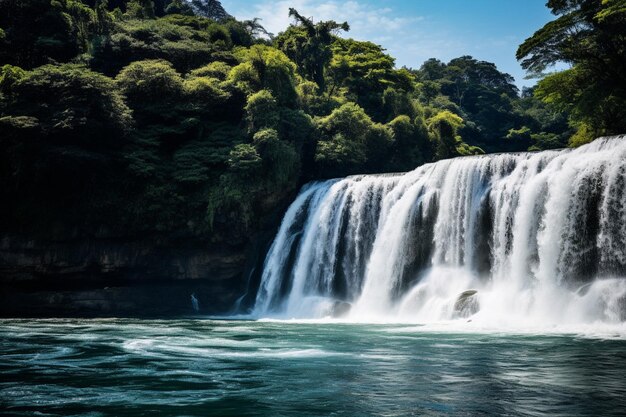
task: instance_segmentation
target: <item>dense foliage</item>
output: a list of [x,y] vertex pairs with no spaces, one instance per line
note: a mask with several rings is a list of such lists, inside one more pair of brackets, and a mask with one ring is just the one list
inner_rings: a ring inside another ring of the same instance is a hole
[[[240,22],[231,17],[216,0],[3,0],[0,4],[0,181],[7,203],[1,208],[2,230],[30,233],[113,236],[156,231],[209,237],[215,241],[244,241],[304,181],[352,174],[408,170],[437,159],[499,151],[564,147],[571,133],[566,112],[577,118],[582,110],[561,104],[550,90],[554,78],[545,78],[534,93],[541,101],[526,90],[520,97],[511,77],[498,71],[495,65],[464,56],[445,63],[432,59],[418,69],[396,68],[394,59],[378,45],[337,36],[349,30],[348,23],[314,22],[291,9],[294,24],[275,37],[264,30],[257,20]],[[599,17],[605,25],[615,25],[613,12]],[[526,65],[533,70],[549,61],[546,56]],[[580,76],[593,69],[582,66],[572,69]],[[592,129],[600,128],[583,118]]]
[[567,70],[547,75],[540,80],[535,91],[535,96],[555,107],[570,114],[570,121],[576,132],[571,141],[571,145],[579,145],[601,135],[617,134],[626,132],[626,2],[622,0],[549,0],[547,5],[558,18],[548,23],[520,46],[517,52],[518,59],[523,59],[522,65],[531,72],[540,73],[557,62],[565,62],[572,66]]

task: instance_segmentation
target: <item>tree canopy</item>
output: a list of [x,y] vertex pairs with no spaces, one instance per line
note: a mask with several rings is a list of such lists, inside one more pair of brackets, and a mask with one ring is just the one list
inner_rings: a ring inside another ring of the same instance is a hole
[[339,23],[332,21],[322,21],[315,23],[310,19],[303,16],[293,8],[289,8],[289,16],[294,18],[297,26],[292,26],[276,39],[276,45],[282,50],[297,64],[302,76],[316,83],[323,93],[326,85],[325,76],[326,67],[332,58],[331,44],[335,41],[334,33],[340,30],[349,31],[349,26],[347,22]]
[[626,130],[626,8],[623,0],[550,0],[547,5],[558,18],[548,23],[520,45],[516,57],[522,61],[522,66],[535,75],[560,62],[571,65],[569,69],[545,76],[539,82],[534,94],[540,99],[570,114],[571,123],[578,130],[573,143],[579,144],[590,140],[599,135],[622,133]]
[[[592,69],[582,66],[561,75],[565,80],[546,78],[538,87],[519,96],[512,77],[498,70],[494,64],[463,56],[446,63],[431,59],[417,69],[397,68],[393,57],[375,43],[347,38],[348,22],[316,21],[290,9],[291,25],[276,36],[267,33],[258,19],[241,22],[229,15],[218,0],[146,0],[6,0],[0,2],[0,145],[2,149],[0,181],[9,203],[0,207],[2,227],[11,231],[90,236],[114,236],[145,233],[173,233],[228,244],[244,243],[275,215],[303,182],[352,174],[412,170],[418,165],[444,158],[507,150],[547,149],[564,146],[572,132],[567,123],[568,111],[576,118],[579,111],[563,103],[562,96],[579,94],[578,83]],[[596,13],[599,24],[614,27],[621,12],[610,0]]]

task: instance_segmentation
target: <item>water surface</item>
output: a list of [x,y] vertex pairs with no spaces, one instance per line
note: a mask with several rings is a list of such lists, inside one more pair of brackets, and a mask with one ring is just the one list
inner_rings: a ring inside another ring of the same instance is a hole
[[500,415],[517,416],[622,416],[626,407],[626,339],[591,338],[572,334],[551,335],[451,332],[412,325],[194,320],[147,320],[119,319],[111,320],[0,320],[0,415],[162,416],[358,416],[369,415],[392,416]]

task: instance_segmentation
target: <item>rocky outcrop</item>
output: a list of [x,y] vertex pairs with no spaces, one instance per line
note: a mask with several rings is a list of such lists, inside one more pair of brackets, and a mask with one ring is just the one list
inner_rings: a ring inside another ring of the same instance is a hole
[[467,318],[475,314],[479,311],[480,307],[477,292],[476,290],[466,290],[460,294],[456,301],[454,305],[454,318]]
[[333,303],[331,310],[331,316],[336,318],[340,318],[348,315],[353,305],[349,303],[344,301],[337,301]]
[[165,237],[153,236],[135,240],[89,239],[62,241],[35,241],[13,236],[5,236],[0,243],[0,316],[107,316],[124,315],[153,316],[194,313],[190,294],[194,294],[198,301],[200,314],[228,313],[240,296],[245,293],[247,284],[245,271],[250,257],[250,245],[233,246],[213,245],[201,240],[188,239],[174,240]]

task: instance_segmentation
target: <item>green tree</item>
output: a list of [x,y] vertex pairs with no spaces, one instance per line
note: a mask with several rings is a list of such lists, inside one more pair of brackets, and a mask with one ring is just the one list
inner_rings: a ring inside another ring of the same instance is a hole
[[280,140],[277,130],[271,129],[263,129],[254,134],[253,141],[254,145],[263,161],[264,177],[271,188],[278,188],[287,186],[298,177],[299,161],[299,156],[292,144]]
[[528,122],[523,115],[515,110],[515,103],[519,101],[518,91],[513,78],[508,74],[500,72],[493,63],[477,60],[468,55],[453,59],[446,64],[434,59],[426,61],[415,74],[419,81],[417,88],[420,99],[437,113],[440,110],[447,110],[461,117],[465,122],[458,132],[466,143],[483,147],[489,151],[519,151],[527,148],[510,148],[516,144],[522,147],[522,142],[506,141],[508,130],[520,128]]
[[444,159],[460,155],[457,149],[460,139],[457,134],[459,129],[463,124],[463,120],[459,116],[448,111],[444,111],[437,114],[428,120],[428,127],[435,136],[436,140],[436,159]]
[[191,4],[194,9],[196,13],[200,15],[216,21],[222,21],[227,19],[232,18],[226,11],[218,0],[191,0]]
[[228,161],[229,168],[234,172],[241,173],[247,176],[255,175],[262,165],[262,159],[253,145],[249,144],[239,144],[234,147],[230,153]]
[[44,136],[53,136],[62,142],[77,141],[85,145],[104,146],[120,142],[124,131],[128,130],[131,124],[131,113],[115,83],[107,77],[91,71],[84,66],[72,64],[65,64],[60,66],[46,65],[27,72],[16,67],[4,66],[0,74],[0,89],[6,101],[5,117],[24,116],[34,118]]
[[393,159],[391,164],[395,170],[408,171],[430,160],[432,152],[430,148],[429,138],[427,129],[423,119],[417,116],[414,123],[407,115],[402,115],[397,117],[389,123],[389,127],[392,129],[394,137],[394,144],[392,154]]
[[127,3],[125,15],[133,19],[151,19],[155,18],[154,4],[152,0],[131,0]]
[[232,68],[229,64],[219,61],[215,61],[205,66],[195,69],[190,72],[190,76],[195,77],[205,77],[217,79],[221,81],[225,81]]
[[586,132],[587,141],[598,135],[622,133],[626,130],[626,39],[626,9],[622,0],[551,0],[546,4],[558,18],[550,22],[521,44],[517,52],[517,58],[522,61],[522,66],[533,74],[538,74],[560,61],[571,65],[570,69],[546,76],[539,82],[535,94],[541,99],[571,113],[571,121],[579,130],[577,145],[585,141],[579,138]]
[[[342,90],[348,100],[355,102],[365,109],[375,120],[385,121],[383,95],[386,89],[392,88],[404,94],[413,91],[414,83],[414,76],[406,70],[394,70],[395,60],[385,52],[381,47],[370,42],[356,41],[352,39],[336,39],[332,46],[333,56],[329,66],[329,93],[333,94]],[[405,105],[407,111],[410,105]]]
[[275,128],[278,124],[280,115],[277,103],[272,94],[267,90],[262,90],[249,97],[245,108],[246,114],[246,119],[248,123],[248,131],[252,133],[256,132],[261,129],[268,128]]
[[89,47],[89,41],[95,18],[95,14],[93,10],[78,0],[2,0],[0,4],[0,27],[5,38],[0,42],[0,63],[17,65],[26,69],[30,69],[40,65],[48,63],[52,60],[59,62],[68,62],[77,55],[87,51]]
[[194,14],[192,7],[184,0],[172,0],[166,7],[164,10],[166,14],[177,14],[182,15],[193,16]]
[[231,92],[226,90],[224,84],[215,78],[203,77],[195,77],[184,81],[184,100],[181,104],[181,109],[200,119],[218,121],[228,119],[224,110],[230,109],[229,102],[232,97]]
[[277,49],[266,45],[255,45],[249,48],[238,48],[235,55],[242,63],[231,72],[231,81],[235,83],[242,82],[248,95],[261,89],[268,89],[280,106],[296,107],[297,101],[295,66],[284,53]]
[[398,116],[405,115],[410,118],[414,118],[419,114],[418,103],[412,99],[410,95],[403,91],[400,91],[392,87],[388,87],[383,93],[382,98],[382,104],[383,110],[386,114],[384,119],[388,121],[392,120]]
[[134,62],[122,70],[116,78],[116,80],[121,89],[129,98],[132,102],[151,104],[155,100],[160,101],[166,97],[170,99],[179,97],[182,93],[183,89],[183,80],[180,75],[169,62],[162,60],[147,60]]
[[253,38],[257,39],[263,36],[269,37],[268,38],[273,40],[274,35],[266,30],[260,23],[261,19],[259,18],[254,18],[250,20],[246,20],[242,22],[243,26],[245,27],[247,31]]
[[317,84],[311,81],[305,81],[298,84],[296,88],[300,107],[309,114],[315,116],[327,116],[333,110],[341,105],[345,101],[341,98],[322,94]]
[[0,183],[8,203],[0,209],[3,221],[3,230],[23,230],[37,234],[47,235],[55,230],[81,229],[95,230],[111,217],[118,216],[123,207],[113,195],[122,196],[118,180],[124,176],[124,163],[121,153],[127,143],[132,123],[131,113],[113,80],[78,65],[65,64],[60,66],[47,65],[25,72],[14,67],[3,66],[0,84]]
[[222,25],[203,17],[172,14],[159,19],[116,19],[108,33],[95,45],[91,62],[92,67],[114,77],[125,66],[135,61],[149,59],[163,59],[171,62],[179,72],[185,73],[212,62],[221,61],[234,65],[239,62],[232,54],[232,46],[249,45],[250,41],[232,35],[230,21]]
[[333,56],[331,45],[334,39],[333,33],[340,30],[349,31],[349,26],[347,22],[339,23],[332,21],[322,21],[315,23],[311,20],[299,14],[295,8],[289,8],[289,16],[296,20],[296,26],[290,26],[288,30],[278,36],[275,41],[276,45],[292,60],[296,63],[302,76],[316,83],[322,92],[326,90],[325,70]]
[[360,172],[374,172],[384,167],[383,163],[386,159],[393,140],[393,135],[391,129],[378,123],[374,123],[361,107],[354,103],[347,103],[333,111],[330,115],[317,121],[319,128],[323,134],[323,139],[319,142],[315,156],[319,171],[323,177],[328,177],[352,174]]
[[10,95],[15,84],[20,80],[26,75],[26,71],[19,67],[6,64],[0,68],[0,92],[2,92],[6,95]]

